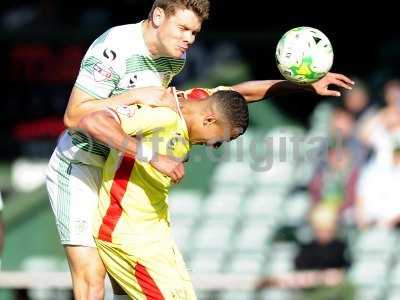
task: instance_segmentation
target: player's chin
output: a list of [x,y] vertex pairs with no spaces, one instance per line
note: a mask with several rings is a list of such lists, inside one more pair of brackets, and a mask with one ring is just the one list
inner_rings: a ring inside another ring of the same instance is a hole
[[176,47],[173,52],[174,59],[175,58],[181,58],[186,52],[188,50],[180,47]]

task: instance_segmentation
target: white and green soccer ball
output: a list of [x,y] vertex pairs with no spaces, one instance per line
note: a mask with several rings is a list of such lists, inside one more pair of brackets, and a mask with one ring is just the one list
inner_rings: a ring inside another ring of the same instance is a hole
[[276,50],[276,59],[278,68],[281,73],[287,80],[295,82],[299,84],[309,84],[317,81],[328,73],[332,66],[333,60],[333,50],[330,42],[326,35],[317,29],[309,27],[298,27],[292,29],[285,33],[279,41]]

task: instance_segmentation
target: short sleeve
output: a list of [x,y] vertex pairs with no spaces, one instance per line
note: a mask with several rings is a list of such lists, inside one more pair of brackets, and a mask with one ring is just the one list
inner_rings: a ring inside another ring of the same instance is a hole
[[174,125],[178,122],[178,115],[172,110],[168,108],[164,107],[160,107],[152,108],[147,106],[135,105],[129,106],[118,106],[115,110],[120,120],[121,126],[125,133],[130,135],[149,134]]
[[121,67],[123,64],[123,59],[118,50],[118,45],[113,36],[112,29],[110,29],[97,38],[89,48],[86,53],[82,61],[77,79],[75,83],[75,86],[97,99],[108,98],[112,92],[117,87],[121,77]]

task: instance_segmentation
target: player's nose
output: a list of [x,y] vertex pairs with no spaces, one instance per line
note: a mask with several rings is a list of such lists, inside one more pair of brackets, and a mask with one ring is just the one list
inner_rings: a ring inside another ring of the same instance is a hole
[[186,33],[185,31],[184,42],[186,43],[188,47],[194,43],[196,37],[195,34],[192,33],[194,32],[188,31]]

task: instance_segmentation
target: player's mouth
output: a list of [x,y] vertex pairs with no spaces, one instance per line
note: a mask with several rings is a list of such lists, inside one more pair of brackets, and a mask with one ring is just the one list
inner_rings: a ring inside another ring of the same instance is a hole
[[189,47],[184,47],[178,46],[177,48],[183,53],[187,52],[188,48]]

